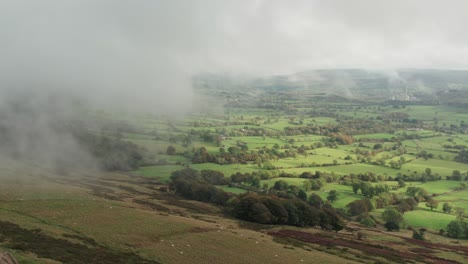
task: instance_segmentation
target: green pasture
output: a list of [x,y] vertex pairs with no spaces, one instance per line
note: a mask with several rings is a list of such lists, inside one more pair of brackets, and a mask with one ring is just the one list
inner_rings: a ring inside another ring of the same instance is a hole
[[386,175],[394,177],[399,170],[392,169],[387,167],[380,166],[361,163],[355,163],[357,164],[344,165],[330,166],[326,166],[313,168],[313,171],[319,171],[331,173],[331,172],[335,172],[336,174],[345,175],[353,173],[353,174],[366,173],[372,173],[378,175]]
[[261,184],[259,185],[263,186],[263,184],[268,184],[269,188],[274,186],[275,182],[281,180],[282,180],[288,183],[288,185],[294,185],[300,188],[303,188],[304,181],[308,181],[308,179],[300,178],[294,178],[280,177],[276,177],[278,178],[274,178],[266,180],[261,180]]
[[247,190],[235,187],[223,186],[215,186],[225,191],[226,192],[237,194],[241,194],[247,192]]
[[[445,229],[451,221],[455,220],[455,216],[450,214],[446,214],[438,210],[431,211],[429,208],[422,208],[412,211],[406,212],[403,216],[406,224],[410,225],[414,227],[422,227],[431,229],[436,230]],[[420,206],[424,206],[424,204],[420,204]],[[441,205],[438,206],[441,207]]]
[[353,136],[354,138],[359,140],[360,139],[376,139],[381,140],[385,139],[389,140],[396,136],[395,134],[385,133],[376,133],[372,134],[367,134],[357,135]]
[[285,137],[287,140],[294,139],[296,145],[300,146],[301,145],[309,145],[320,141],[327,140],[328,137],[324,136],[314,135],[302,135],[298,136],[289,136]]
[[338,148],[331,148],[326,147],[322,148],[318,148],[313,150],[312,152],[317,155],[324,155],[322,156],[332,157],[336,159],[343,159],[347,156],[349,155],[351,156],[355,156],[354,154],[348,151]]
[[352,187],[336,183],[328,183],[330,184],[325,184],[325,186],[319,191],[312,191],[308,193],[310,196],[310,193],[314,193],[318,194],[325,202],[328,195],[331,190],[336,190],[338,194],[337,200],[331,205],[336,208],[345,208],[347,204],[355,200],[361,199],[365,198],[362,195],[358,194],[354,194],[352,191]]
[[[410,187],[419,187],[423,188],[430,194],[441,194],[449,192],[452,192],[455,188],[459,186],[460,182],[458,181],[438,180],[440,181],[429,181],[425,183],[419,182],[407,182],[405,187],[399,189],[398,191],[401,192],[406,192],[407,188]],[[436,200],[439,200],[442,195],[441,196],[437,196]]]
[[207,170],[209,169],[219,171],[221,172],[227,177],[238,172],[243,173],[252,173],[252,172],[260,170],[260,169],[257,165],[249,164],[245,165],[237,164],[228,164],[222,165],[210,163],[204,163],[202,164],[194,164],[190,165],[190,167],[196,170]]
[[137,175],[148,177],[152,177],[157,178],[164,182],[168,181],[173,171],[179,170],[183,168],[183,166],[179,165],[162,165],[158,166],[149,166],[141,167],[137,170],[133,172]]
[[410,174],[415,171],[419,173],[424,172],[426,168],[430,168],[433,174],[438,173],[444,180],[445,176],[452,175],[453,170],[458,170],[462,172],[468,171],[468,165],[466,164],[451,161],[435,159],[430,159],[426,160],[419,158],[407,163],[403,164],[400,170],[403,174]]
[[[271,162],[271,164],[278,168],[282,169],[295,168],[304,165],[309,166],[313,164],[315,166],[323,164],[333,164],[334,160],[336,160],[337,164],[344,163],[344,161],[342,160],[337,160],[336,158],[318,155],[309,155],[305,158],[304,156],[299,154],[296,158],[286,158]],[[306,168],[307,171],[310,168]]]
[[442,204],[446,202],[447,202],[455,207],[454,208],[460,207],[461,208],[465,209],[465,211],[468,211],[468,189],[464,189],[464,190],[455,191],[445,194],[436,197],[435,199],[440,202],[439,207],[441,208]]
[[246,136],[244,137],[230,137],[229,139],[225,140],[222,141],[222,144],[227,146],[228,147],[237,145],[237,141],[239,141],[247,143],[248,148],[251,149],[255,149],[260,148],[266,146],[272,147],[275,143],[281,146],[285,144],[286,144],[286,142],[282,140],[274,138],[268,137],[262,138],[264,137],[258,136]]

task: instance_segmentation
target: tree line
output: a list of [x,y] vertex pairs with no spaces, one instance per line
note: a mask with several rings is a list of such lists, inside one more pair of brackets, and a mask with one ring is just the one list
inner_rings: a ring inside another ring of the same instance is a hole
[[304,191],[295,189],[281,183],[275,184],[268,193],[261,193],[251,192],[240,195],[234,195],[217,188],[212,184],[217,184],[222,183],[222,173],[211,170],[202,170],[201,172],[187,167],[172,173],[169,188],[177,194],[189,199],[212,203],[223,206],[233,216],[239,219],[264,224],[282,224],[298,226],[318,226],[326,230],[332,230],[337,232],[344,228],[344,223],[342,219],[331,205],[326,203],[317,195],[308,198]]

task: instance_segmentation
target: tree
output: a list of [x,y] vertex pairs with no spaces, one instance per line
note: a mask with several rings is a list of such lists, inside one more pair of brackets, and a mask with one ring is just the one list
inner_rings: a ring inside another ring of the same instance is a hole
[[288,184],[287,182],[283,180],[279,180],[274,183],[273,189],[280,191],[283,191],[288,189]]
[[307,195],[305,191],[301,190],[299,190],[298,194],[298,198],[304,201],[307,201]]
[[341,230],[345,227],[345,224],[341,218],[336,212],[333,208],[323,208],[321,213],[320,214],[320,225],[322,229],[327,230],[332,230],[336,232],[340,231]]
[[463,238],[465,234],[465,226],[463,222],[458,220],[453,220],[455,221],[451,221],[447,226],[447,234],[449,237],[456,238]]
[[409,197],[402,200],[401,201],[398,206],[399,211],[403,213],[407,211],[413,210],[417,208],[418,204],[414,198],[413,197]]
[[406,185],[406,184],[403,180],[399,180],[398,182],[398,186],[401,188],[405,187]]
[[336,190],[331,190],[328,195],[327,198],[327,200],[331,202],[332,204],[335,200],[336,202],[336,200],[338,196],[338,194]]
[[382,217],[385,222],[386,222],[384,226],[390,231],[395,230],[399,230],[399,224],[402,222],[403,218],[401,214],[393,207],[387,207],[383,213],[382,212]]
[[259,177],[255,177],[252,179],[251,186],[252,186],[258,189],[259,187],[260,189],[260,179]]
[[443,204],[443,208],[442,209],[444,213],[446,213],[450,214],[453,207],[453,206],[446,202]]
[[316,193],[312,193],[309,197],[308,201],[310,205],[318,209],[321,209],[323,207],[324,203],[323,199],[318,195]]
[[305,191],[309,191],[311,188],[311,182],[308,180],[304,180],[303,183],[303,187]]
[[267,199],[263,202],[266,207],[268,208],[272,215],[272,223],[275,224],[287,224],[288,220],[288,213],[281,201],[281,200],[272,197],[268,199]]
[[373,206],[370,200],[368,199],[362,199],[360,200],[356,200],[346,205],[347,208],[349,213],[353,216],[362,215],[367,215],[369,211],[373,210]]
[[256,222],[260,223],[267,224],[272,222],[272,215],[268,208],[262,203],[254,203],[251,208],[251,219]]
[[400,229],[399,224],[398,224],[394,222],[390,221],[391,222],[386,222],[384,225],[385,228],[389,231],[398,231]]
[[360,182],[356,181],[355,181],[351,184],[353,191],[353,193],[357,194],[358,190],[359,192],[360,186]]
[[390,164],[391,168],[398,169],[402,168],[401,167],[401,162],[395,160],[391,160],[389,164]]
[[211,184],[216,185],[224,185],[228,183],[226,177],[225,179],[225,175],[221,172],[215,170],[211,170],[209,169],[207,170],[201,170],[200,173],[201,178],[205,181]]
[[429,168],[426,168],[425,170],[425,174],[428,176],[430,176],[432,172],[433,171]]
[[370,227],[374,227],[376,226],[376,222],[370,217],[369,216],[361,219],[360,224],[366,225],[366,226]]
[[388,222],[392,221],[396,223],[400,223],[403,219],[402,215],[393,207],[390,206],[386,208],[382,214],[382,217],[384,221]]
[[408,195],[414,197],[425,197],[429,194],[428,193],[425,189],[418,187],[408,187],[406,193]]
[[461,176],[461,172],[458,170],[454,170],[453,169],[452,174],[451,180],[455,180],[460,181],[462,177]]
[[175,147],[174,147],[171,145],[167,147],[166,154],[169,155],[174,155],[176,154],[176,150]]
[[429,199],[426,203],[426,207],[430,208],[431,210],[436,209],[437,209],[439,202],[435,200],[431,199]]
[[371,183],[362,181],[360,186],[361,192],[365,197],[373,198],[372,197],[374,196],[374,192],[375,190]]
[[190,135],[185,135],[184,137],[183,135],[182,142],[183,146],[186,147],[187,147],[192,143],[192,139]]
[[455,161],[461,162],[464,163],[468,163],[468,150],[463,149],[459,152],[458,156],[455,157]]
[[425,236],[425,232],[428,230],[424,228],[422,228],[418,230],[414,229],[412,230],[413,232],[412,238],[420,240],[424,240]]

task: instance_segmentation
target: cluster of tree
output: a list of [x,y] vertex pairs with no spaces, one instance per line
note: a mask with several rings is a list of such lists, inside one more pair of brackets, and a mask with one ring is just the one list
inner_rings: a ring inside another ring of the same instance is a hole
[[144,163],[147,163],[149,158],[146,149],[131,142],[122,140],[118,138],[114,138],[103,135],[95,135],[91,133],[83,131],[81,131],[74,134],[79,144],[89,151],[96,159],[102,167],[103,169],[111,171],[127,171],[134,170]]
[[349,145],[353,143],[354,141],[353,137],[343,133],[331,133],[333,134],[329,135],[329,141],[334,142],[335,142],[340,145]]
[[353,201],[346,205],[347,212],[352,216],[362,216],[364,217],[368,215],[368,212],[372,211],[375,207],[371,200],[366,198],[367,199],[362,199]]
[[433,158],[434,156],[433,154],[428,152],[425,150],[420,150],[422,151],[418,152],[416,156],[419,158],[422,158],[426,160],[430,158]]
[[456,220],[451,221],[447,226],[447,230],[446,232],[447,236],[454,238],[468,238],[468,223],[465,219],[464,210],[460,208],[459,207],[456,213],[457,217]]
[[[339,180],[343,180],[345,178],[343,177],[338,175],[333,172],[330,173],[321,171],[315,171],[315,173],[309,172],[310,171],[306,171],[299,175],[300,178],[313,179],[319,179],[327,183],[336,182]],[[298,176],[293,176],[296,177]]]
[[196,164],[203,163],[231,164],[235,163],[239,163],[254,162],[259,158],[259,153],[247,153],[246,150],[248,149],[242,149],[238,147],[232,147],[228,148],[228,152],[225,152],[224,147],[222,153],[212,154],[207,151],[205,147],[201,147],[199,148],[194,148],[192,152],[193,152],[192,163]]
[[[367,217],[369,212],[375,209],[384,207],[391,206],[399,212],[403,214],[408,211],[414,210],[418,207],[418,202],[423,200],[416,196],[414,197],[405,197],[395,193],[386,192],[374,197],[370,198],[365,198],[360,200],[356,200],[346,205],[346,208],[349,215],[354,216],[358,216],[361,218]],[[427,202],[431,199],[427,199],[429,200],[426,200]]]
[[406,191],[406,194],[409,196],[414,198],[417,202],[421,202],[426,200],[430,198],[429,194],[428,193],[424,188],[418,187],[408,187]]
[[[248,162],[252,162],[261,166],[268,164],[268,161],[291,157],[296,158],[298,154],[306,156],[309,154],[306,152],[312,148],[304,145],[299,147],[295,146],[290,147],[289,144],[281,147],[286,150],[280,151],[280,146],[276,144],[273,148],[263,147],[256,151],[248,151],[248,145],[244,142],[238,141],[237,145],[227,148],[222,146],[219,150],[219,153],[209,153],[205,147],[195,148],[192,149],[192,162],[196,164],[201,163],[233,164],[238,163],[244,164]],[[175,153],[173,148],[170,153]],[[275,169],[274,165],[271,169]]]
[[232,137],[251,136],[264,136],[275,137],[282,136],[285,134],[281,131],[268,129],[257,127],[251,127],[245,126],[244,128],[240,129],[234,129],[228,132],[227,135]]
[[154,139],[157,140],[166,140],[170,142],[171,143],[179,143],[179,142],[185,147],[187,147],[192,144],[194,134],[193,136],[192,132],[188,134],[181,134],[173,135],[171,134],[167,135],[164,137],[161,135],[157,134]]
[[[362,128],[368,129],[372,128],[372,126],[363,125],[363,123],[369,122],[363,119],[359,120],[351,120],[339,122],[342,120],[340,120],[337,125],[333,124],[328,124],[320,126],[313,123],[309,124],[305,126],[287,127],[284,128],[285,134],[288,136],[301,135],[308,134],[321,135],[333,137],[335,135],[341,135],[339,134],[347,135],[360,134]],[[371,133],[376,133],[375,131]],[[365,132],[361,134],[366,134]]]
[[422,182],[433,181],[441,180],[442,178],[443,177],[436,173],[432,173],[430,168],[426,168],[425,172],[420,173],[414,172],[413,173],[409,175],[400,173],[397,173],[397,176],[393,179],[397,181],[413,182],[418,181]]
[[236,198],[232,203],[233,208],[232,211],[235,217],[245,220],[265,224],[284,224],[304,227],[307,226],[319,226],[326,230],[332,230],[337,232],[343,229],[345,225],[342,219],[332,207],[328,206],[322,206],[323,202],[314,202],[309,203],[297,198],[282,198],[275,195],[261,195],[253,193],[246,193]]
[[464,145],[454,144],[444,144],[443,147],[449,149],[462,150],[466,147]]
[[401,213],[395,208],[391,206],[390,206],[386,208],[382,214],[382,218],[385,222],[384,227],[389,231],[397,231],[400,229],[400,225],[403,220],[403,217]]
[[446,176],[447,181],[448,180],[461,181],[463,178],[466,182],[468,179],[468,175],[466,173],[462,173],[458,170],[453,170],[451,176]]
[[460,150],[459,154],[455,157],[455,161],[463,163],[467,163],[468,165],[468,150],[464,149]]
[[399,121],[406,119],[408,119],[409,115],[407,113],[397,112],[387,112],[385,113],[384,113],[380,116],[382,120],[386,120]]
[[232,195],[212,185],[210,182],[219,182],[219,173],[211,171],[205,171],[202,173],[196,170],[187,167],[181,170],[175,171],[171,174],[170,189],[179,195],[185,198],[199,201],[212,203],[220,205],[225,205]]
[[380,175],[377,175],[371,172],[366,172],[368,173],[364,173],[352,174],[354,173],[349,174],[346,178],[349,180],[353,181],[357,180],[361,181],[372,182],[384,181],[386,180],[384,176]]
[[[286,182],[277,181],[268,195],[251,192],[238,196],[224,192],[223,190],[216,188],[213,184],[222,183],[221,173],[211,170],[207,170],[199,172],[190,168],[186,168],[172,173],[169,187],[173,191],[184,198],[226,206],[236,218],[264,224],[284,224],[298,226],[319,226],[324,229],[329,230],[340,231],[344,226],[343,220],[331,206],[326,204],[318,195],[312,195],[308,200],[305,192],[293,186],[289,186]],[[335,191],[335,198],[332,197],[328,200],[335,200],[337,195]]]
[[359,190],[363,196],[370,198],[380,195],[382,193],[389,192],[390,189],[388,185],[384,184],[376,184],[375,186],[368,182],[362,181],[354,181],[351,185],[354,193],[357,194]]
[[404,157],[400,157],[400,159],[396,160],[392,159],[389,163],[390,167],[396,169],[400,169],[405,162],[406,161]]

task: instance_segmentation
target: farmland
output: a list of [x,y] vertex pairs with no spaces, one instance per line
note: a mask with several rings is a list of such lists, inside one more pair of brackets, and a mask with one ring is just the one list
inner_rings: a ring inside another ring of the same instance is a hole
[[[464,217],[468,208],[467,195],[468,166],[463,153],[468,146],[467,128],[463,122],[468,119],[468,109],[454,106],[344,100],[289,94],[286,101],[281,93],[270,93],[270,100],[279,100],[281,104],[260,108],[254,103],[257,98],[246,93],[249,104],[238,107],[227,104],[222,110],[195,112],[176,117],[136,113],[132,114],[87,110],[86,114],[96,123],[106,124],[92,138],[100,136],[118,142],[121,149],[142,152],[132,152],[130,158],[139,159],[137,165],[129,158],[130,169],[113,171],[73,169],[67,172],[21,161],[5,160],[2,169],[2,181],[0,196],[0,222],[5,230],[13,230],[23,236],[16,237],[6,231],[2,235],[10,240],[0,240],[0,248],[12,253],[23,263],[66,262],[81,255],[90,260],[103,252],[101,263],[112,263],[116,258],[128,263],[264,263],[302,262],[310,257],[324,263],[348,262],[385,263],[418,259],[410,233],[420,229],[427,230],[425,243],[436,251],[426,253],[424,261],[439,261],[443,259],[461,262],[466,254],[466,241],[444,235],[450,223]],[[243,197],[259,199],[278,199],[271,201],[312,205],[311,197],[319,197],[318,210],[329,208],[345,221],[346,227],[338,226],[333,239],[340,241],[332,247],[330,228],[321,222],[322,231],[310,224],[296,223],[279,225],[271,219],[245,219],[234,213]],[[216,203],[202,200],[204,196],[183,197],[175,188],[174,175],[188,169],[205,177],[222,176],[209,183],[201,181],[194,190],[208,190],[227,200]],[[389,207],[401,211],[400,232],[389,232],[384,229],[386,220],[383,214]],[[68,241],[55,251],[33,246],[38,236],[52,244]],[[352,204],[360,201],[369,201],[370,207],[358,213],[350,209]],[[381,254],[369,254],[375,243],[384,243]],[[125,159],[118,155],[107,161],[108,166]],[[392,248],[411,248],[403,253],[396,253]],[[385,260],[384,254],[392,255],[392,261]],[[237,252],[251,252],[240,256]],[[413,201],[412,205],[404,204],[409,200]],[[208,245],[202,241],[214,241]]]

